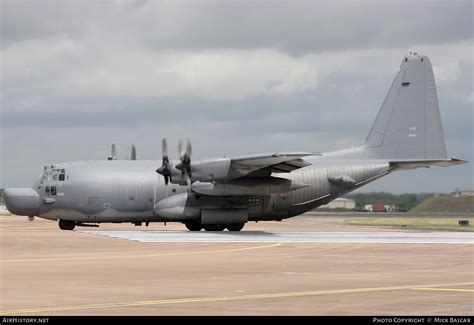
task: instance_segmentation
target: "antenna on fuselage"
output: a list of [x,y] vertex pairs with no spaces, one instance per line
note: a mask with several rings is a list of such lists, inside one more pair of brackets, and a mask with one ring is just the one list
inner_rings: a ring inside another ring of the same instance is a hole
[[130,160],[136,160],[136,148],[132,143],[131,150],[131,155]]

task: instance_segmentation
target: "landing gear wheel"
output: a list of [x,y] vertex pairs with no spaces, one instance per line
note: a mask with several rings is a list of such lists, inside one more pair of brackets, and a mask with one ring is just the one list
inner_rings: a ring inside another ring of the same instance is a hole
[[59,220],[59,228],[62,230],[73,230],[75,227],[76,223],[74,221],[64,220]]
[[185,225],[188,230],[193,231],[199,231],[204,227],[198,222],[186,222]]
[[225,225],[226,229],[230,231],[238,231],[242,230],[245,224],[246,223],[235,223],[233,224],[229,224]]
[[217,224],[206,224],[202,227],[207,231],[223,231],[225,229],[225,225]]

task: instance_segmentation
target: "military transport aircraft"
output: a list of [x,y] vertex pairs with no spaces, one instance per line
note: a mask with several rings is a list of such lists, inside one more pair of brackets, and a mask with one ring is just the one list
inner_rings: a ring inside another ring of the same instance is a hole
[[179,144],[179,161],[169,160],[166,139],[162,140],[162,161],[130,160],[118,160],[114,158],[102,161],[69,162],[45,166],[44,171],[32,188],[7,188],[4,192],[5,205],[12,214],[39,217],[59,221],[59,227],[64,230],[71,230],[78,226],[96,226],[101,223],[117,223],[130,222],[136,225],[153,222],[182,222],[190,231],[199,231],[203,228],[208,231],[240,231],[248,221],[282,220],[301,214],[395,171],[434,166],[444,167],[464,163],[463,159],[448,159],[441,122],[433,71],[429,58],[415,53],[404,57],[400,67],[364,144],[358,147],[326,153],[294,152],[279,152],[195,161],[191,160],[191,145],[189,141]]

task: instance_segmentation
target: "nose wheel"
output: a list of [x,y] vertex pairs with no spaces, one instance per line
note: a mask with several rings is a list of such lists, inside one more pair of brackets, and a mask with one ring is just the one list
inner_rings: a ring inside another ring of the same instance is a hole
[[64,220],[60,219],[59,222],[59,228],[62,230],[73,230],[75,227],[76,223],[74,221]]

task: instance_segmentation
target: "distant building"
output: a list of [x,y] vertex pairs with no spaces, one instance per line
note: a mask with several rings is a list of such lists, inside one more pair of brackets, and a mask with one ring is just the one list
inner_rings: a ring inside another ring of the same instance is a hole
[[465,191],[456,191],[454,195],[452,196],[456,197],[459,197],[474,196],[474,191],[472,190],[467,190]]
[[344,198],[336,198],[336,199],[332,201],[328,204],[326,205],[320,206],[320,208],[325,209],[355,209],[356,205],[355,200]]

